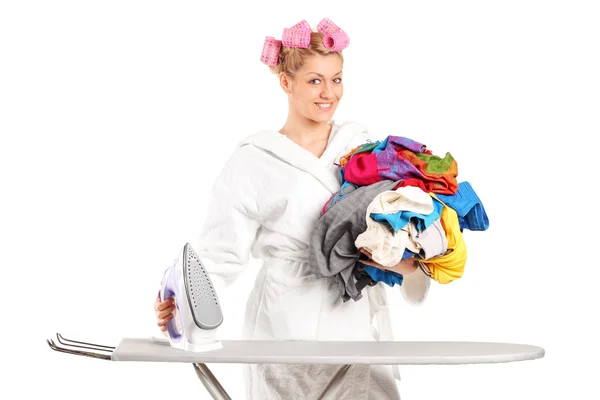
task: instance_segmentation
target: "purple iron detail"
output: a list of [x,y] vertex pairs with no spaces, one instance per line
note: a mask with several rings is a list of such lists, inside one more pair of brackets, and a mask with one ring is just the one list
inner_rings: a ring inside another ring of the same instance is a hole
[[[181,326],[183,326],[183,322],[181,319],[181,313],[179,310],[180,292],[179,294],[178,274],[170,271],[169,275],[165,284],[164,291],[164,298],[160,299],[163,301],[170,298],[174,298],[176,303],[178,317],[180,318]],[[174,342],[178,342],[183,338],[182,332],[177,330],[175,318],[173,318],[167,322],[167,330],[170,337]],[[175,262],[178,263],[179,259]],[[185,296],[185,292],[183,295]]]

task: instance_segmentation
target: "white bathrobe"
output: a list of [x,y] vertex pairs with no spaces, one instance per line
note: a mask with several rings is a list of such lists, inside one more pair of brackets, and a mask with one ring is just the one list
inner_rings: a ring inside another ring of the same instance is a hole
[[[392,340],[384,283],[364,289],[362,300],[343,302],[333,278],[320,279],[311,274],[308,264],[309,237],[324,205],[341,186],[338,167],[334,164],[354,147],[373,139],[362,125],[354,123],[336,124],[332,122],[332,130],[325,153],[319,158],[276,131],[261,131],[240,142],[215,182],[208,215],[195,249],[208,271],[219,296],[228,295],[226,287],[241,275],[251,255],[264,261],[247,302],[243,338],[247,340],[354,340],[359,341]],[[310,365],[261,364],[243,366],[248,399],[259,400],[284,399],[312,399],[319,395],[340,366],[332,365]],[[353,366],[336,398],[357,400],[376,399],[399,399],[395,378],[400,379],[397,370],[388,366]],[[408,302],[419,303],[425,299],[431,280],[419,271],[405,277],[401,290]]]

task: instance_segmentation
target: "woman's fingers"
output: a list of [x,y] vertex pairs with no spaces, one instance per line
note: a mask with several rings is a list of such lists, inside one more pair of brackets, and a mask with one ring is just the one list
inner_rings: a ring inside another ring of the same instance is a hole
[[363,248],[360,248],[359,251],[363,254],[367,256],[368,258],[372,258],[372,257],[371,253]]
[[366,265],[377,267],[377,264],[373,262],[364,260],[361,260],[360,263]]
[[160,319],[162,319],[166,317],[170,314],[175,310],[175,306],[170,306],[158,312],[157,317]]
[[163,327],[161,326],[165,326],[173,317],[173,314],[168,314],[166,317],[158,320],[157,325]]
[[163,332],[167,330],[166,324],[174,317],[173,312],[176,308],[175,304],[175,300],[171,298],[161,302],[157,296],[154,307],[156,312],[157,318],[157,324]]
[[387,270],[387,267],[384,266],[378,263],[371,261],[360,261],[362,264],[367,265],[378,268],[383,270]]
[[359,251],[363,254],[367,256],[370,260],[360,260],[360,261],[362,264],[371,266],[376,267],[382,269],[384,269],[384,267],[380,264],[376,262],[372,261],[372,257],[371,253],[363,248],[360,248]]
[[173,306],[174,304],[174,299],[168,299],[162,302],[158,301],[155,304],[155,310],[158,311],[162,311],[169,307]]

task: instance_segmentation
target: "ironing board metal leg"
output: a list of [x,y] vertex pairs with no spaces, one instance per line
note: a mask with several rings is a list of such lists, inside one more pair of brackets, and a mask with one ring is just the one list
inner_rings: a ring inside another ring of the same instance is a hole
[[334,400],[338,398],[337,395],[339,389],[352,365],[343,365],[340,369],[325,388],[321,395],[316,400]]
[[218,400],[231,400],[230,397],[210,370],[204,363],[193,363],[193,365],[197,375],[213,398],[213,399]]

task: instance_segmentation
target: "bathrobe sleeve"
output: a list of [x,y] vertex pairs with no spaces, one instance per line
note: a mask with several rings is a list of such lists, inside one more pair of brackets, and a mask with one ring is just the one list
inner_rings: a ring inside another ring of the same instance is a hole
[[252,171],[248,167],[242,168],[244,163],[240,160],[239,147],[230,158],[213,184],[206,216],[194,249],[208,272],[215,289],[218,293],[233,283],[244,271],[249,261],[252,248],[255,242],[258,229],[260,225],[257,219],[249,213],[247,207],[243,204],[248,202],[256,203],[249,192],[244,192],[244,186],[250,183]]

